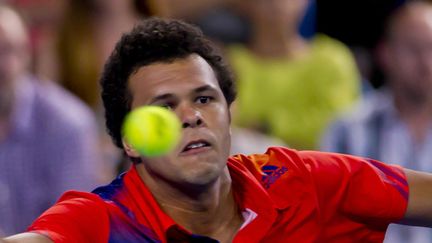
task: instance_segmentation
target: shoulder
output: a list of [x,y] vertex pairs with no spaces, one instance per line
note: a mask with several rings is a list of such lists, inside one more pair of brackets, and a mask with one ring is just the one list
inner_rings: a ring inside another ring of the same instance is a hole
[[314,50],[314,51],[326,53],[330,54],[330,53],[334,52],[334,54],[339,55],[347,55],[352,58],[352,55],[350,49],[343,43],[339,41],[324,34],[318,34],[313,37],[311,41],[311,45]]
[[[321,34],[317,34],[311,41],[311,57],[312,63],[320,64],[327,68],[333,67],[333,71],[343,72],[347,73],[348,72],[353,74],[358,75],[358,70],[357,72],[354,56],[349,48],[343,43],[337,40],[325,35]],[[315,67],[319,70],[320,68],[319,66]]]
[[236,155],[230,158],[229,162],[232,166],[236,166],[237,169],[250,173],[267,189],[273,186],[273,184],[281,179],[291,180],[295,177],[299,177],[306,176],[309,172],[307,167],[298,151],[282,147],[269,147],[264,154]]
[[[69,191],[60,198],[56,204],[42,214],[28,229],[29,232],[33,232],[45,235],[55,242],[104,242],[100,239],[108,239],[109,225],[109,216],[107,207],[105,203],[101,198],[94,194],[90,193],[74,191]],[[98,234],[94,234],[94,232],[98,232]],[[92,239],[96,241],[91,241]]]
[[[233,44],[227,47],[227,56],[230,63],[234,68],[236,72],[240,72],[252,67],[256,68],[260,68],[260,64],[264,62],[259,58],[243,44]],[[248,70],[251,71],[257,71],[255,70]]]
[[251,52],[242,44],[230,44],[227,49],[228,55],[232,58],[248,56],[252,55],[251,54]]
[[49,209],[45,213],[41,215],[39,219],[46,217],[57,215],[68,217],[74,217],[78,218],[83,217],[87,217],[93,215],[102,215],[107,213],[105,203],[98,195],[92,193],[76,191],[68,191],[60,197],[60,199]]
[[344,154],[314,151],[299,151],[282,147],[271,147],[263,154],[253,154],[248,156],[244,155],[237,155],[231,158],[229,162],[235,165],[240,169],[253,174],[255,178],[259,180],[264,187],[269,188],[279,179],[288,180],[298,180],[306,182],[318,181],[321,177],[324,181],[327,176],[335,176],[332,178],[326,178],[330,181],[337,181],[337,177],[342,178],[364,167],[369,167],[374,166],[368,160],[358,157]]
[[340,223],[342,214],[347,223],[352,221],[363,222],[372,219],[378,219],[382,222],[392,222],[401,218],[405,209],[408,196],[408,186],[403,170],[399,167],[385,164],[381,162],[349,155],[315,151],[299,151],[283,148],[269,148],[266,154],[246,156],[241,155],[235,158],[235,163],[239,163],[238,167],[244,166],[244,170],[252,173],[262,186],[275,204],[279,207],[284,208],[288,205],[298,205],[301,210],[307,207],[320,208],[320,217],[328,223],[335,219]]
[[234,163],[241,164],[252,170],[266,166],[275,165],[282,165],[295,164],[301,161],[297,150],[291,149],[284,147],[269,147],[265,153],[260,153],[252,154],[248,155],[240,154],[235,155],[230,158],[230,162]]
[[[270,147],[264,154],[242,155],[238,155],[231,158],[229,162],[230,167],[242,173],[243,181],[248,177],[253,177],[268,194],[277,205],[281,206],[300,203],[310,203],[317,200],[317,196],[321,193],[328,195],[340,188],[341,183],[349,180],[349,171],[352,171],[358,161],[353,157],[340,154],[314,151],[299,151],[282,147]],[[240,180],[237,176],[235,180]]]

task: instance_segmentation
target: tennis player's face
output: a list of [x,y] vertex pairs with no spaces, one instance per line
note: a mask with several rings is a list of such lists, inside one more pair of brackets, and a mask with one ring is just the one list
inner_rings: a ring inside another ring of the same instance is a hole
[[157,158],[144,158],[142,167],[144,180],[150,180],[159,184],[165,183],[178,185],[182,187],[189,186],[204,186],[215,182],[226,170],[226,161],[229,154],[230,144],[230,120],[229,109],[214,72],[211,67],[204,59],[197,55],[191,55],[185,58],[175,60],[169,63],[156,63],[140,68],[129,77],[129,88],[133,96],[132,108],[147,105],[153,105],[167,107],[176,113],[182,123],[183,128],[181,141],[173,152],[165,156]]

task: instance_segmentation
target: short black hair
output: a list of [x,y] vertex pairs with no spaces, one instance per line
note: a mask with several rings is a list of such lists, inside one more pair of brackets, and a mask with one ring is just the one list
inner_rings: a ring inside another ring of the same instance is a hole
[[100,81],[102,88],[102,98],[105,110],[105,115],[107,130],[114,142],[119,148],[123,148],[122,139],[121,128],[124,118],[131,109],[131,103],[133,98],[128,87],[128,80],[131,74],[143,66],[158,62],[164,62],[169,63],[180,58],[185,58],[192,54],[197,54],[207,61],[214,71],[221,89],[229,107],[235,99],[236,93],[233,76],[215,46],[202,34],[201,30],[194,26],[185,22],[178,20],[157,18],[153,17],[141,21],[130,32],[123,35],[105,64]]

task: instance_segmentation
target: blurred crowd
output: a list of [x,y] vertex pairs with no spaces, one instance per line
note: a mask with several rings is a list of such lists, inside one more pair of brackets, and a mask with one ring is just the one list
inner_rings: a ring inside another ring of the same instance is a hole
[[[232,107],[233,119],[233,140],[231,153],[262,153],[270,146],[286,146],[296,149],[315,149],[364,156],[418,170],[432,172],[432,25],[432,3],[427,1],[403,0],[367,1],[273,0],[0,0],[0,216],[0,235],[7,235],[23,231],[32,220],[51,205],[66,190],[90,190],[99,184],[106,183],[129,166],[122,152],[113,145],[105,131],[103,110],[101,104],[98,79],[103,65],[121,35],[141,19],[156,16],[182,19],[197,25],[220,46],[221,51],[227,58],[238,83],[238,98]],[[432,231],[416,227],[402,228],[392,226],[386,238],[386,242],[432,242]]]

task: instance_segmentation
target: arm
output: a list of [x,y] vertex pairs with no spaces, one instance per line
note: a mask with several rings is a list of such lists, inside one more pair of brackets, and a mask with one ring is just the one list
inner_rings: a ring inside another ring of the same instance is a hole
[[63,195],[56,204],[46,211],[37,219],[30,226],[27,233],[17,234],[4,239],[0,243],[18,243],[22,242],[37,243],[68,242],[108,242],[109,238],[109,216],[107,208],[104,202],[97,195],[89,193],[71,191]]
[[6,238],[2,240],[0,238],[0,243],[54,243],[48,238],[40,234],[34,233],[23,233],[15,235]]
[[404,219],[399,223],[411,225],[425,226],[432,227],[432,174],[428,173],[404,169],[407,179],[409,187],[409,198],[407,210],[405,214]]

